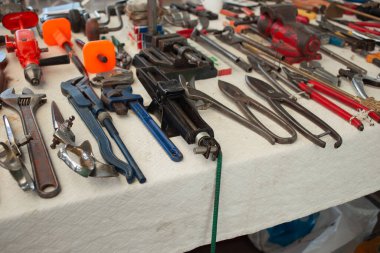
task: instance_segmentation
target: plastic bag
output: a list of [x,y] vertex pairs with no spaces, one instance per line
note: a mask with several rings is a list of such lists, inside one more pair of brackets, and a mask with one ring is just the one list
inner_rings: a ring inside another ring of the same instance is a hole
[[325,210],[320,212],[315,224],[310,233],[296,241],[284,247],[279,244],[269,240],[270,236],[268,229],[249,235],[249,237],[256,247],[266,253],[326,253],[330,252],[339,253],[350,253],[354,252],[356,245],[371,233],[377,221],[377,215],[380,210],[364,197],[345,204]]

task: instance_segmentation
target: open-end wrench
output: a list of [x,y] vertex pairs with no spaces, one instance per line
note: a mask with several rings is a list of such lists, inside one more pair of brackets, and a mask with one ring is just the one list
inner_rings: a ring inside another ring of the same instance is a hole
[[0,97],[3,105],[5,105],[13,109],[19,113],[25,134],[30,135],[32,139],[28,142],[28,150],[31,164],[35,180],[36,191],[41,198],[51,198],[57,195],[60,191],[60,186],[53,167],[48,153],[35,117],[35,113],[40,106],[46,102],[46,94],[34,94],[32,90],[25,87],[21,94],[15,94],[15,90],[10,88],[1,93]]

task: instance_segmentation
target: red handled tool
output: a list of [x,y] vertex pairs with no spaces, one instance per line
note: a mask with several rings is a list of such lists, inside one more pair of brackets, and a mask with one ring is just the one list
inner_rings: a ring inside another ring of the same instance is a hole
[[40,59],[41,52],[45,52],[48,50],[39,48],[38,43],[31,28],[36,26],[38,22],[38,17],[36,13],[31,11],[25,11],[23,12],[9,13],[3,17],[2,22],[4,27],[14,33],[14,36],[0,36],[0,45],[5,44],[8,53],[14,52],[19,60],[20,63],[24,69],[24,75],[26,80],[33,85],[39,85],[42,74],[40,66],[45,66],[63,64],[68,64],[70,61],[66,55],[55,57]]
[[290,80],[301,89],[308,94],[315,101],[322,105],[342,118],[361,131],[365,128],[364,127],[361,121],[351,114],[320,94],[322,93],[343,103],[352,108],[356,110],[365,110],[368,116],[380,124],[380,116],[366,107],[359,103],[355,100],[346,96],[338,91],[327,86],[315,80],[308,79],[285,68],[282,68]]
[[43,23],[42,28],[43,29],[44,41],[47,45],[52,46],[58,45],[64,49],[80,73],[87,77],[88,77],[87,71],[83,64],[79,58],[76,54],[72,47],[71,38],[71,24],[67,19],[63,18],[58,18],[56,19],[52,19],[47,21]]
[[297,9],[295,6],[287,4],[280,4],[282,5],[268,6],[261,6],[261,15],[257,24],[258,31],[265,36],[271,39],[272,47],[278,52],[285,56],[285,61],[289,63],[298,63],[304,61],[308,61],[317,59],[321,59],[321,55],[318,53],[321,43],[319,39],[315,35],[308,31],[304,25],[297,21]]
[[[336,22],[347,26],[352,29],[365,34],[372,34],[378,36],[380,36],[380,30],[375,29],[377,28],[380,29],[380,23],[378,22],[353,22],[345,20],[333,20]],[[375,28],[373,29],[370,28]]]
[[83,50],[84,65],[86,69],[89,73],[97,73],[106,72],[111,70],[115,67],[116,63],[116,59],[115,50],[114,46],[112,42],[107,40],[102,40],[90,41],[86,43],[79,39],[75,39],[75,43]]

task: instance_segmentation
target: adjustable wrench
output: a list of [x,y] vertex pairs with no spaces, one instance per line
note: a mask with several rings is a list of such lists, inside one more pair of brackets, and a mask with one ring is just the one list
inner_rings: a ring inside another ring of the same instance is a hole
[[15,94],[14,89],[10,88],[1,93],[0,97],[3,105],[5,105],[17,111],[20,116],[22,123],[25,135],[29,135],[33,138],[28,142],[28,150],[36,186],[36,191],[41,198],[51,198],[57,195],[60,191],[60,186],[53,167],[37,122],[35,118],[35,112],[40,106],[46,102],[46,94],[34,94],[32,90],[25,87],[21,94]]

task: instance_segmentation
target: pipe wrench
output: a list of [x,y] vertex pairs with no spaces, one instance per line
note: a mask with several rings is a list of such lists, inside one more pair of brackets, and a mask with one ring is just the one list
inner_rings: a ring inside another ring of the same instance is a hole
[[143,99],[140,95],[132,93],[132,87],[129,85],[120,85],[113,88],[111,87],[102,87],[102,93],[101,98],[108,110],[114,112],[115,110],[117,114],[122,115],[126,115],[129,108],[138,116],[141,121],[150,132],[165,151],[172,161],[178,162],[182,160],[183,156],[180,151],[174,144],[165,134],[156,123],[153,119],[148,113],[143,105]]
[[0,97],[3,105],[5,105],[17,111],[20,116],[25,134],[30,135],[32,139],[28,143],[28,150],[31,164],[35,180],[36,190],[39,196],[43,198],[51,198],[57,195],[60,191],[60,186],[44,142],[39,127],[35,118],[35,112],[40,106],[46,102],[46,94],[34,94],[32,90],[25,88],[23,89],[22,94],[15,94],[14,89],[10,88],[1,93]]
[[[121,139],[117,130],[113,124],[111,116],[106,111],[102,102],[89,84],[89,81],[87,77],[79,77],[61,83],[61,91],[68,99],[87,126],[98,143],[101,154],[105,161],[114,166],[117,171],[121,174],[124,175],[129,183],[133,182],[135,175],[140,183],[145,183],[146,179],[135,162]],[[109,134],[114,140],[129,163],[129,164],[122,161],[115,156],[112,150],[111,144],[102,127],[103,125]]]

